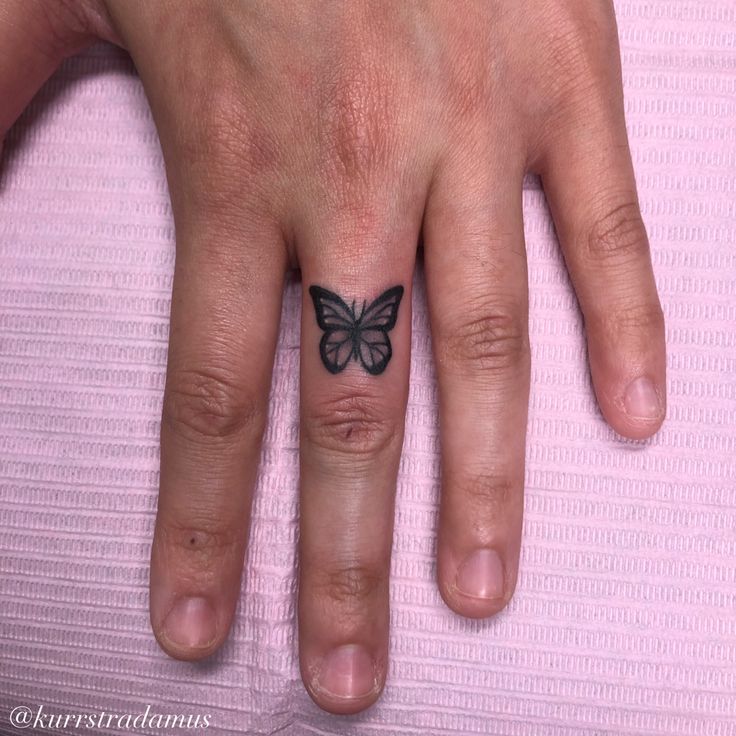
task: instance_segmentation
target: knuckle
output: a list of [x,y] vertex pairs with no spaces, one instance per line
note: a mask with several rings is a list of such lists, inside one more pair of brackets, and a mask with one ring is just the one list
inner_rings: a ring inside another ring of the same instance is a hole
[[605,210],[603,215],[597,217],[584,235],[584,251],[589,261],[595,262],[626,261],[648,255],[648,240],[638,204],[634,201],[629,201]]
[[336,176],[341,180],[365,182],[373,171],[384,169],[390,158],[392,119],[389,102],[391,85],[377,62],[369,59],[359,64],[352,62],[337,68],[332,78],[326,82],[325,99],[321,115],[322,141],[328,173]]
[[43,44],[39,44],[39,50],[57,58],[67,54],[70,46],[81,45],[81,41],[92,33],[87,4],[68,0],[59,0],[58,2],[29,4],[26,8],[32,12],[36,7],[40,13],[36,26],[44,33]]
[[578,127],[581,120],[589,120],[593,110],[606,110],[610,108],[609,89],[616,67],[610,60],[618,58],[618,39],[614,14],[608,2],[586,3],[584,8],[562,0],[554,0],[544,4],[544,32],[535,34],[536,60],[543,60],[541,67],[535,60],[534,73],[545,90],[545,94],[528,96],[522,103],[523,110],[538,124],[533,134],[535,146],[550,150],[566,135],[572,126]]
[[568,85],[581,77],[586,75],[590,65],[591,46],[586,42],[587,35],[584,28],[576,24],[566,23],[560,33],[552,40],[550,50],[554,67],[563,85]]
[[225,172],[229,175],[233,168],[237,168],[242,178],[243,172],[256,173],[263,177],[278,168],[280,160],[280,150],[273,133],[269,131],[264,123],[246,115],[240,93],[236,99],[230,99],[234,93],[227,91],[220,94],[221,98],[210,102],[210,112],[204,116],[204,132],[205,139],[202,144],[210,160],[202,163],[212,168],[212,160],[226,166]]
[[384,566],[362,563],[356,563],[339,567],[318,569],[310,583],[310,588],[317,597],[323,599],[326,603],[348,608],[354,607],[361,611],[368,604],[387,591],[387,575]]
[[304,420],[305,437],[309,444],[329,454],[346,454],[352,457],[361,457],[374,458],[381,455],[399,436],[399,422],[381,399],[374,395],[363,393],[350,393],[344,392],[314,405],[305,415]]
[[615,22],[607,8],[595,7],[581,14],[568,3],[559,3],[553,12],[549,26],[553,31],[546,42],[549,61],[548,75],[553,87],[564,97],[580,92],[585,92],[594,86],[596,78],[607,72],[608,62],[617,52],[618,39]]
[[453,58],[449,75],[450,83],[446,90],[450,109],[454,110],[456,116],[462,123],[467,124],[480,120],[485,121],[492,111],[493,89],[495,81],[493,71],[489,68],[484,56],[473,52],[476,47],[472,49],[464,49]]
[[174,132],[174,146],[177,152],[176,166],[186,166],[186,176],[179,177],[185,186],[189,208],[216,216],[249,209],[254,214],[268,212],[275,205],[270,194],[274,188],[284,157],[275,130],[263,119],[248,113],[249,101],[237,79],[242,79],[242,73],[223,66],[223,62],[219,62],[220,72],[207,77],[192,91],[192,96],[200,101],[196,111],[187,113],[186,124],[176,126]]
[[193,369],[172,372],[166,388],[163,404],[162,422],[176,433],[196,441],[212,439],[224,439],[240,435],[243,431],[250,431],[256,437],[261,437],[265,427],[266,409],[262,400],[257,398],[229,373],[215,370]]
[[488,305],[484,304],[474,309],[463,310],[463,318],[447,327],[441,347],[442,363],[464,369],[470,365],[482,370],[501,371],[518,369],[528,357],[529,349],[526,320],[523,310],[509,305]]
[[195,115],[191,115],[187,125],[178,126],[175,131],[180,151],[185,154],[192,163],[203,166],[214,157],[219,164],[230,160],[241,159],[240,137],[244,129],[246,118],[242,98],[232,80],[233,72],[218,62],[218,73],[198,82],[192,94],[200,101]]

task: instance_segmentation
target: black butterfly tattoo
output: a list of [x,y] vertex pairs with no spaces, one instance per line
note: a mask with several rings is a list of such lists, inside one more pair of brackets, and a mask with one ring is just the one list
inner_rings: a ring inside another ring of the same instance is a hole
[[360,363],[369,374],[378,375],[384,371],[392,356],[392,349],[388,334],[396,324],[399,305],[405,288],[400,285],[387,290],[369,305],[364,301],[359,315],[354,300],[351,307],[336,294],[314,284],[308,289],[314,303],[318,326],[325,332],[319,346],[322,362],[330,373],[336,374],[345,369],[351,358]]

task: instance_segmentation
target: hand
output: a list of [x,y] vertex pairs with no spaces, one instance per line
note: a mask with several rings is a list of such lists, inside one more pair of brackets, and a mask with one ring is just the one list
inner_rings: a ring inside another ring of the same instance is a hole
[[162,649],[178,659],[199,659],[214,652],[227,636],[236,605],[278,328],[284,273],[298,266],[303,280],[301,387],[301,509],[299,604],[300,665],[305,686],[318,705],[337,714],[360,711],[378,698],[388,667],[388,581],[395,479],[401,450],[409,373],[411,285],[420,231],[423,239],[428,296],[439,387],[443,475],[437,558],[438,586],[449,608],[467,617],[490,617],[509,603],[517,580],[522,518],[526,420],[530,377],[527,277],[522,220],[522,179],[526,171],[540,173],[585,323],[591,372],[602,414],[617,432],[631,438],[647,438],[659,428],[665,413],[665,330],[638,204],[625,127],[614,13],[609,0],[509,0],[327,3],[314,0],[250,0],[246,3],[0,0],[0,136],[61,59],[100,37],[129,49],[146,88],[164,151],[177,233],[168,369],[161,429],[161,476],[158,514],[151,563],[151,622]]

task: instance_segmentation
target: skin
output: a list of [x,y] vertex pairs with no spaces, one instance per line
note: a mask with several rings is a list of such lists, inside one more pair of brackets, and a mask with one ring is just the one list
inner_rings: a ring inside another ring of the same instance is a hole
[[[527,171],[541,176],[570,276],[584,317],[591,376],[602,415],[625,438],[646,439],[660,429],[666,406],[664,323],[638,203],[624,120],[618,42],[613,8],[609,0],[477,0],[412,2],[287,0],[196,2],[0,0],[0,138],[61,60],[101,37],[130,51],[145,86],[164,151],[177,235],[168,368],[161,431],[161,481],[150,577],[151,624],[160,646],[172,657],[192,661],[213,654],[226,638],[236,608],[277,334],[284,274],[300,268],[304,287],[302,326],[299,644],[302,679],[315,703],[333,713],[354,713],[371,705],[381,693],[388,666],[389,576],[394,496],[408,390],[412,275],[421,233],[439,392],[442,450],[442,485],[436,579],[446,605],[462,616],[478,618],[496,615],[510,601],[517,580],[522,519],[526,420],[530,380],[527,273],[522,220],[522,178]],[[326,370],[317,351],[321,334],[307,288],[314,283],[359,304],[400,283],[406,290],[390,337],[394,355],[383,374],[371,377],[355,360],[336,376]],[[649,396],[640,386],[627,396],[627,385],[643,377],[652,383]]]

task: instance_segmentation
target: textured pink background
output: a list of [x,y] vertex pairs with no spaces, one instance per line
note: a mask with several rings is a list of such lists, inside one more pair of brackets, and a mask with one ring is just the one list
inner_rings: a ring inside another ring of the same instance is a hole
[[272,406],[243,593],[233,635],[212,664],[195,665],[171,661],[158,649],[147,624],[147,569],[158,478],[158,425],[166,357],[167,326],[174,248],[171,215],[157,137],[142,89],[126,56],[105,46],[65,63],[10,134],[4,156],[0,205],[0,734],[15,733],[6,718],[12,705],[44,703],[56,713],[90,710],[211,713],[215,733],[282,734],[504,734],[519,736],[611,734],[736,735],[736,18],[735,0],[632,0],[618,2],[629,128],[655,270],[667,320],[669,415],[663,430],[650,442],[622,441],[606,426],[596,408],[586,367],[581,322],[541,193],[532,180],[525,193],[533,354],[523,558],[518,590],[508,610],[490,622],[464,621],[445,608],[435,587],[433,555],[438,481],[434,384],[421,276],[415,298],[412,385],[398,495],[392,583],[392,662],[386,691],[377,707],[351,718],[329,716],[312,704],[299,680],[295,641],[294,571],[297,510],[297,354],[298,284],[287,287]]

